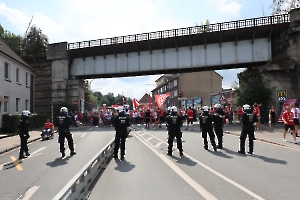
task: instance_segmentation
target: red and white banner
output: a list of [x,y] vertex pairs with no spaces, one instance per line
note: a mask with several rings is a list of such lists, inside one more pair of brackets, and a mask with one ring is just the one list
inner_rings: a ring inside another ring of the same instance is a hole
[[159,108],[161,108],[164,103],[167,97],[168,98],[170,96],[170,92],[168,92],[165,94],[154,95],[156,102]]
[[133,98],[132,102],[133,104],[133,108],[136,109],[140,104],[137,99]]

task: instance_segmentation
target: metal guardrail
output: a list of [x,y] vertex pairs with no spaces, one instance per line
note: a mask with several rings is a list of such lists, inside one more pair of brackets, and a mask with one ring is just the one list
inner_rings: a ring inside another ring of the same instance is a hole
[[213,24],[182,28],[169,30],[137,34],[101,39],[71,43],[68,43],[67,50],[85,48],[90,47],[105,46],[115,44],[121,44],[133,42],[145,41],[164,38],[167,38],[183,36],[192,35],[210,32],[216,32],[230,30],[234,30],[244,28],[262,26],[276,24],[285,23],[290,22],[290,14],[283,14],[279,15],[275,15],[257,18],[248,19],[226,22]]
[[114,139],[113,139],[91,159],[68,183],[53,199],[56,200],[70,200],[85,199],[86,196],[88,192],[89,187],[102,168],[106,165],[107,160],[112,156],[114,148]]

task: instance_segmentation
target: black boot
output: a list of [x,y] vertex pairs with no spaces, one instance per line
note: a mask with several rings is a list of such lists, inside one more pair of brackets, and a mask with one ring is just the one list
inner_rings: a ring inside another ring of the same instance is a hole
[[183,156],[183,151],[181,150],[180,152],[180,156]]
[[26,150],[25,154],[28,158],[30,155],[31,154],[27,151]]
[[26,156],[22,153],[20,153],[19,156],[19,160],[22,159],[23,159],[28,157]]
[[62,154],[61,157],[62,158],[66,157],[65,156],[65,152],[60,153]]
[[217,146],[213,146],[214,151],[216,152],[217,150]]
[[76,155],[76,153],[73,149],[73,152],[72,150],[70,154],[71,156]]

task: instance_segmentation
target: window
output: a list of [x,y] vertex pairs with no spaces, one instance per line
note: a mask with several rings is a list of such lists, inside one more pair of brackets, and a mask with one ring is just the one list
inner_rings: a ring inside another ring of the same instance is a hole
[[174,93],[174,97],[177,97],[178,95],[177,90],[175,90]]
[[5,99],[4,104],[4,111],[3,109],[4,113],[8,113],[9,111],[9,97],[8,96],[4,96],[4,101]]
[[16,70],[16,83],[20,83],[19,76],[20,73],[20,69],[18,67]]
[[4,77],[6,80],[10,80],[10,70],[9,72],[10,69],[9,64],[5,62],[4,73]]
[[26,86],[30,87],[29,86],[29,73],[26,72],[25,82]]
[[25,102],[25,110],[29,110],[29,100],[26,99]]
[[175,79],[174,82],[174,87],[178,86],[177,85],[177,79]]
[[20,103],[20,98],[16,98],[16,111],[18,114],[20,107],[19,109]]

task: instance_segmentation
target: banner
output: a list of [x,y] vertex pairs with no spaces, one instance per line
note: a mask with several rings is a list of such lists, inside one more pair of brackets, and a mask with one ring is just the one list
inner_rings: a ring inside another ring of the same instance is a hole
[[155,97],[156,102],[159,108],[161,108],[163,105],[166,99],[166,98],[170,96],[170,92],[169,92],[165,94],[154,95]]
[[133,98],[132,102],[134,110],[135,109],[141,104],[136,100],[138,99]]

